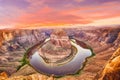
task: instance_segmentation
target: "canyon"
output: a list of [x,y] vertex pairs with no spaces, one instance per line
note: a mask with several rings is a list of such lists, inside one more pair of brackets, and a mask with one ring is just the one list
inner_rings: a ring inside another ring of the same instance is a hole
[[[104,78],[105,76],[105,75],[110,76],[112,73],[109,75],[109,72],[107,69],[107,66],[117,64],[115,65],[119,65],[116,63],[119,62],[119,54],[118,54],[113,57],[111,56],[120,51],[115,52],[120,46],[120,26],[114,26],[112,27],[96,27],[92,29],[88,27],[89,28],[67,28],[63,29],[67,32],[67,35],[71,38],[82,41],[89,45],[92,49],[95,54],[93,57],[89,58],[85,66],[81,72],[80,71],[80,75],[76,75],[76,76],[71,75],[60,78],[57,79],[60,80],[95,80],[93,79],[99,80],[97,79],[104,80],[116,80],[118,79],[113,79],[107,78],[109,79]],[[26,30],[0,30],[0,70],[1,74],[2,72],[6,72],[11,78],[11,80],[14,80],[15,77],[22,78],[28,80],[28,79],[32,80],[36,80],[34,79],[32,79],[28,76],[33,76],[37,78],[39,77],[43,77],[39,79],[46,80],[54,80],[53,74],[49,77],[45,75],[40,74],[27,65],[23,66],[24,67],[17,71],[17,67],[21,64],[20,60],[22,59],[25,52],[34,45],[45,39],[50,37],[50,35],[54,29],[34,29],[30,30],[24,29]],[[116,72],[112,74],[118,74],[120,77],[119,73]],[[84,47],[86,45],[82,44],[80,44]],[[115,67],[116,66],[113,66],[113,72]],[[111,59],[114,61],[109,61],[109,59]],[[107,63],[108,65],[105,64]],[[25,73],[24,71],[25,69]],[[106,74],[108,73],[108,75]],[[8,80],[10,80],[9,78]],[[46,79],[43,79],[44,78]]]

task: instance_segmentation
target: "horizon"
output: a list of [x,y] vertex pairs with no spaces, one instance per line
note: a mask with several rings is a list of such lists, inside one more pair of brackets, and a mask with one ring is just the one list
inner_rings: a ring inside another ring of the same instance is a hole
[[[83,30],[86,29],[90,29],[88,30],[99,28],[116,28],[120,26],[119,24],[115,24],[117,25],[98,25],[100,26],[96,25],[98,26],[92,25],[86,25],[88,26],[85,25],[81,26],[77,25],[73,26],[74,25],[70,26],[50,26],[52,27],[48,26],[44,26],[30,27],[26,27],[18,28],[14,27],[12,28],[8,27],[4,28],[0,28],[0,30],[27,30],[28,28],[28,30],[41,29],[65,29],[69,28],[67,29],[72,28],[78,28],[82,30],[83,28]],[[91,29],[91,27],[92,27],[92,28]]]

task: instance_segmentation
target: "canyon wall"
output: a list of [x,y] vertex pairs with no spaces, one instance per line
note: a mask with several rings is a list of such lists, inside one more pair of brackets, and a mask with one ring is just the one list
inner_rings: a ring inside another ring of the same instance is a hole
[[[112,55],[115,50],[120,46],[120,26],[116,27],[109,27],[97,28],[97,27],[93,29],[87,28],[89,29],[72,28],[64,29],[69,37],[69,38],[73,38],[78,40],[83,41],[89,45],[90,45],[93,50],[93,51],[96,55],[94,57],[90,58],[82,72],[81,75],[73,79],[75,80],[79,79],[88,80],[93,80],[97,73],[102,70],[105,65],[105,64],[109,59]],[[16,72],[16,68],[20,65],[20,62],[19,62],[22,58],[25,52],[31,47],[36,44],[40,41],[45,39],[48,38],[53,30],[54,29],[35,29],[31,30],[0,30],[0,66],[0,72],[6,71],[9,75]]]

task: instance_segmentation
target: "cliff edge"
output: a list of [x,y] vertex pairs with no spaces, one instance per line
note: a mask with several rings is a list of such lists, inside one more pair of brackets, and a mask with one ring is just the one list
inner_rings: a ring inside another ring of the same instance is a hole
[[120,80],[120,46],[113,54],[109,61],[107,63],[102,72],[101,71],[99,77],[98,75],[98,80]]

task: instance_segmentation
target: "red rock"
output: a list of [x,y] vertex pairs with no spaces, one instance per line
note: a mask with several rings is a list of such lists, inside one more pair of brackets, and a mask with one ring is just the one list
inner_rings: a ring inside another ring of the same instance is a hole
[[42,58],[47,58],[48,62],[56,62],[65,58],[71,54],[71,44],[69,38],[66,33],[62,30],[58,30],[56,31],[55,31],[51,34],[50,39],[50,40],[43,45],[39,51],[40,56],[44,57]]
[[66,48],[71,48],[71,46],[69,38],[65,32],[66,31],[61,30],[57,30],[55,31],[51,34],[50,39],[53,44],[57,46],[60,46]]

